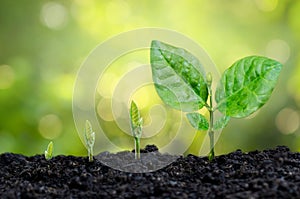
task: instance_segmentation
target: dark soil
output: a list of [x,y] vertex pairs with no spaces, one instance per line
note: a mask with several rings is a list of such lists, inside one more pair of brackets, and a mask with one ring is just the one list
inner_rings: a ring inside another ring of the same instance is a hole
[[[42,155],[27,157],[20,155],[8,153],[0,155],[0,198],[140,198],[216,198],[300,198],[300,153],[293,153],[286,147],[278,147],[273,150],[257,151],[245,153],[239,150],[229,154],[218,156],[210,163],[206,157],[198,157],[191,155],[184,157],[179,157],[176,161],[161,169],[150,173],[132,173],[116,170],[104,165],[97,159],[90,163],[86,157],[62,156],[56,156],[47,162]],[[148,146],[145,150],[155,151],[155,146]],[[130,152],[120,152],[120,159],[126,154],[133,154]],[[101,155],[106,157],[113,155],[106,152]],[[159,152],[150,154],[162,156]]]

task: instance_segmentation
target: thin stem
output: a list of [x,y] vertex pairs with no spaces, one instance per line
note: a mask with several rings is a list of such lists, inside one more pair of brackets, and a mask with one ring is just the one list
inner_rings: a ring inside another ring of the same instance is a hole
[[88,151],[89,158],[89,162],[92,162],[93,160],[93,149],[89,148]]
[[213,160],[215,155],[214,150],[214,131],[209,131],[210,143],[210,147],[211,147],[209,155],[208,154],[209,161],[212,161]]
[[140,159],[140,139],[137,137],[135,137],[134,141],[135,139],[135,159]]
[[214,134],[213,127],[214,119],[213,110],[214,112],[213,107],[213,101],[211,85],[210,83],[208,87],[209,99],[209,110],[208,108],[210,117],[209,124],[209,130],[208,130],[210,141],[210,152],[208,156],[208,157],[210,161],[213,160],[215,155],[214,150]]

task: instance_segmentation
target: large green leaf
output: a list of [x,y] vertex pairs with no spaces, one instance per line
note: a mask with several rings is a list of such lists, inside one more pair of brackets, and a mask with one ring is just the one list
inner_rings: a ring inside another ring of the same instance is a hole
[[202,115],[198,113],[189,113],[186,115],[190,123],[193,127],[194,128],[198,130],[208,130],[209,128],[209,124],[206,118]]
[[204,71],[198,59],[184,49],[175,47],[158,41],[152,41],[151,48],[150,58],[152,71],[152,75],[156,90],[161,99],[170,106],[176,109],[184,111],[196,111],[203,107],[206,102],[208,95],[207,87],[204,76]]
[[248,116],[254,112],[266,103],[270,96],[274,88],[281,70],[282,66],[279,62],[265,57],[255,56],[249,56],[235,62],[231,67],[226,70],[222,76],[216,91],[216,95],[215,98],[217,103],[217,107],[224,115],[232,117],[240,118]]

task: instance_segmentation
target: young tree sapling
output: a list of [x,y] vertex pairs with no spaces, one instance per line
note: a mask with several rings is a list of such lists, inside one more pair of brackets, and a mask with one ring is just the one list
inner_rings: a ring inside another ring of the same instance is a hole
[[[283,64],[269,58],[260,56],[248,56],[237,61],[223,73],[215,92],[215,98],[216,106],[213,106],[212,77],[211,73],[206,74],[203,67],[198,59],[193,55],[184,49],[175,47],[159,41],[154,40],[151,45],[150,58],[153,79],[156,91],[164,103],[176,109],[186,112],[187,119],[195,129],[200,130],[208,131],[210,139],[210,151],[208,156],[211,161],[214,157],[214,131],[225,127],[231,117],[238,118],[242,118],[248,116],[260,108],[268,101],[275,86]],[[197,112],[204,107],[207,109],[209,114],[209,120],[203,115]],[[222,117],[215,121],[213,113],[217,110],[222,113]]]

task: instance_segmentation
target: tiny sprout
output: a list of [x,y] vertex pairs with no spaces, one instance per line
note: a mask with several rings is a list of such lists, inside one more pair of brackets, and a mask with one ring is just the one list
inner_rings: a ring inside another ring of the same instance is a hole
[[140,113],[136,104],[133,100],[131,103],[130,110],[131,128],[132,135],[134,136],[135,148],[135,159],[140,159],[140,138],[142,134],[142,128],[143,120],[140,115]]
[[52,141],[50,142],[49,143],[47,147],[47,149],[44,153],[45,158],[46,160],[50,160],[52,158],[53,150],[53,142]]
[[91,123],[87,120],[86,119],[85,128],[84,138],[88,152],[89,161],[92,162],[93,160],[93,148],[95,141],[95,132],[93,132]]

